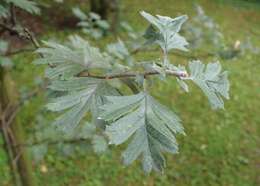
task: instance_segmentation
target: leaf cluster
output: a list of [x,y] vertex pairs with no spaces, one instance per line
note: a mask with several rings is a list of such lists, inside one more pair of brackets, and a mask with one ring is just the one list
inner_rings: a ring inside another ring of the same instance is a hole
[[40,10],[37,3],[33,1],[25,0],[2,0],[0,4],[0,17],[6,17],[10,16],[10,14],[9,9],[11,5],[12,5],[21,9],[29,13],[34,14],[39,14],[40,12]]
[[95,39],[99,39],[107,34],[110,28],[110,24],[105,20],[101,19],[100,15],[97,14],[93,12],[88,13],[90,14],[85,14],[80,8],[76,7],[75,6],[72,10],[73,14],[81,21],[78,24],[82,29],[83,32],[89,35]]
[[[187,51],[187,47],[188,43],[184,37],[179,34],[181,27],[187,19],[186,15],[173,18],[158,15],[154,16],[143,11],[140,14],[150,23],[144,36],[147,43],[152,44],[159,45],[162,50],[162,58],[155,60],[137,61],[122,40],[108,45],[104,51],[92,46],[84,39],[78,36],[71,36],[68,42],[63,44],[47,41],[43,42],[45,46],[36,51],[45,57],[38,59],[33,63],[48,65],[45,75],[50,81],[48,88],[52,92],[50,100],[46,107],[51,111],[61,113],[54,122],[54,126],[66,133],[79,133],[79,128],[86,125],[93,125],[99,128],[109,141],[110,144],[118,145],[129,142],[128,146],[122,155],[125,164],[128,165],[140,157],[144,171],[148,173],[152,170],[162,171],[165,166],[165,160],[163,155],[165,152],[178,153],[178,147],[175,136],[179,133],[185,134],[180,118],[173,112],[155,100],[149,92],[148,81],[154,77],[160,80],[173,76],[177,77],[177,82],[186,92],[190,91],[186,82],[191,81],[200,87],[205,94],[214,109],[220,108],[224,108],[223,98],[228,99],[229,85],[227,77],[227,72],[222,72],[220,63],[215,62],[205,65],[198,60],[189,62],[186,68],[169,60],[168,53],[171,50],[176,50]],[[133,94],[126,93],[122,87],[124,84],[133,90]],[[74,10],[78,17],[87,20],[86,16],[77,10]],[[101,144],[97,149],[103,149]],[[120,80],[115,83],[115,78]]]

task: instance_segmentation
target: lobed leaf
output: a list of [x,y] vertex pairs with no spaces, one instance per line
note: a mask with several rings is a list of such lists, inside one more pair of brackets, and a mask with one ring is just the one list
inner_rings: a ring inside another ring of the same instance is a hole
[[[180,16],[175,18],[174,19],[166,16],[162,16],[158,15],[155,17],[150,14],[143,11],[142,10],[141,15],[153,25],[148,27],[145,34],[145,38],[150,42],[154,42],[160,45],[160,46],[165,52],[170,50],[172,49],[176,49],[180,50],[187,51],[186,45],[187,47],[188,43],[185,38],[179,35],[178,32],[180,31],[182,24],[186,21],[188,17],[185,15]],[[159,31],[156,30],[153,26],[155,26]]]
[[129,96],[112,97],[108,96],[108,103],[101,107],[102,112],[100,117],[111,123],[111,124],[106,127],[106,133],[108,136],[111,144],[119,145],[127,141],[132,136],[134,136],[128,147],[123,153],[123,159],[125,164],[130,164],[140,156],[142,155],[143,159],[142,162],[144,171],[149,172],[153,169],[161,172],[165,166],[165,161],[162,152],[165,151],[172,153],[177,153],[178,149],[177,143],[174,134],[179,133],[184,133],[182,125],[180,123],[180,119],[173,113],[161,105],[145,92],[140,93],[135,95]]
[[221,66],[219,62],[211,63],[205,65],[199,61],[195,61],[191,61],[189,64],[190,74],[192,80],[200,87],[207,97],[213,109],[224,108],[224,102],[222,98],[223,97],[227,99],[229,99],[229,87],[230,87],[228,79],[228,75],[226,71],[222,72],[221,71]]
[[83,82],[86,78],[80,79],[82,78],[76,78],[69,80],[56,80],[49,86],[53,90],[57,90],[63,92],[63,95],[62,95],[50,100],[50,101],[46,106],[48,110],[54,111],[58,111],[58,112],[67,110],[66,112],[57,118],[54,124],[59,128],[67,132],[72,131],[76,127],[77,127],[86,114],[86,113],[90,111],[92,115],[92,120],[95,124],[99,112],[98,108],[105,103],[106,100],[104,98],[105,95],[118,95],[117,91],[105,82],[101,81],[94,81],[91,77],[89,83],[87,80],[84,85]]
[[90,46],[90,44],[79,36],[70,36],[69,40],[70,45],[63,45],[58,43],[52,42],[43,42],[46,46],[46,47],[38,49],[36,53],[40,53],[44,55],[43,59],[41,58],[34,61],[35,64],[50,64],[55,67],[60,71],[62,71],[62,68],[67,68],[63,66],[69,66],[68,69],[73,67],[80,70],[77,71],[83,71],[88,69],[99,68],[108,68],[110,65],[108,56],[105,54],[100,52],[98,48]]

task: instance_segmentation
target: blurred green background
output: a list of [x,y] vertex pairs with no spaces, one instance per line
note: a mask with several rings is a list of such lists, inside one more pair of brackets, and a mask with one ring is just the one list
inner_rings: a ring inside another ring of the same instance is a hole
[[[231,83],[230,100],[225,102],[225,111],[212,111],[205,97],[197,87],[192,86],[189,94],[185,93],[179,89],[174,81],[170,79],[164,83],[156,83],[151,93],[164,104],[176,111],[182,119],[187,136],[177,136],[180,148],[180,153],[176,155],[167,154],[167,167],[163,174],[153,173],[149,175],[144,174],[138,161],[128,167],[122,165],[120,157],[123,147],[111,147],[108,152],[98,155],[89,150],[83,153],[76,153],[66,156],[58,153],[51,147],[48,153],[41,162],[34,164],[35,174],[39,186],[135,186],[143,185],[150,186],[166,186],[170,185],[183,186],[189,186],[193,185],[200,186],[255,186],[260,185],[260,81],[260,54],[246,52],[246,54],[230,60],[221,59],[221,63],[229,73]],[[172,17],[182,14],[186,14],[191,18],[195,15],[194,6],[195,2],[204,8],[205,13],[218,23],[220,31],[224,34],[226,43],[232,45],[237,41],[242,41],[249,36],[253,45],[260,47],[260,2],[256,0],[249,1],[229,0],[185,0],[181,1],[175,0],[121,0],[121,18],[128,22],[137,30],[143,30],[148,23],[140,16],[139,11],[144,10],[153,14],[166,15]],[[63,41],[70,34],[80,34],[80,29],[67,27],[53,27],[53,19],[63,20],[70,16],[72,6],[78,6],[88,9],[88,3],[81,1],[65,0],[63,4],[59,6],[55,5],[46,12],[44,17],[39,20],[41,32],[36,36],[42,39],[55,38]],[[34,86],[35,77],[43,75],[43,68],[30,64],[33,58],[30,54],[20,54],[12,58],[17,65],[12,72],[13,77],[18,84],[18,88]],[[32,132],[32,128],[37,124],[36,115],[40,112],[45,102],[45,98],[42,94],[25,105],[18,115],[18,122],[21,122],[27,131],[28,139]],[[5,151],[0,147],[0,185],[7,186],[12,185],[10,172]],[[156,52],[142,53],[136,56],[140,59],[155,58],[160,54]],[[116,40],[116,36],[111,35],[95,43],[102,48],[106,42]],[[172,55],[172,61],[187,64],[188,59]],[[206,63],[212,61],[215,57],[203,57],[199,58]],[[201,50],[206,50],[210,46],[205,45]],[[0,137],[0,145],[4,144]]]

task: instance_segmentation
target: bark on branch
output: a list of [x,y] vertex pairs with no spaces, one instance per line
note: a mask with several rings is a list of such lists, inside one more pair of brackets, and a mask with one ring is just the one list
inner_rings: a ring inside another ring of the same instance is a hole
[[[145,77],[155,75],[159,75],[160,73],[156,71],[147,71],[145,72],[138,73],[136,72],[128,72],[115,74],[101,75],[97,75],[91,74],[88,72],[83,72],[78,75],[78,77],[89,77],[99,79],[112,79],[129,78],[138,76],[142,76]],[[166,70],[165,73],[168,75],[174,76],[182,78],[187,78],[188,76],[187,72],[183,71],[179,72],[170,70]]]

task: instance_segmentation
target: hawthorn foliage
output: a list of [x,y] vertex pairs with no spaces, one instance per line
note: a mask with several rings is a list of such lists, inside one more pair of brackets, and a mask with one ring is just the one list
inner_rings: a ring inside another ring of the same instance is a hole
[[[141,159],[143,168],[145,172],[150,172],[151,170],[162,171],[165,166],[163,152],[178,153],[178,146],[175,137],[178,133],[185,134],[180,118],[173,112],[153,98],[149,91],[148,80],[155,76],[161,80],[174,76],[182,88],[188,92],[188,88],[187,81],[191,81],[200,87],[207,97],[213,109],[217,109],[224,108],[223,98],[228,99],[229,83],[227,77],[227,72],[223,72],[219,62],[215,62],[205,65],[201,61],[197,60],[190,61],[187,67],[172,63],[169,59],[168,54],[171,50],[177,50],[188,51],[187,47],[188,43],[184,37],[179,34],[182,25],[187,19],[186,15],[173,18],[158,15],[154,16],[142,10],[141,14],[149,23],[145,36],[147,43],[158,45],[162,50],[162,57],[160,60],[138,61],[134,59],[130,52],[121,40],[111,49],[111,44],[103,51],[89,44],[90,43],[79,36],[71,36],[66,44],[62,44],[54,42],[44,42],[44,47],[38,49],[37,52],[45,56],[34,61],[35,64],[47,65],[45,75],[50,81],[49,90],[55,92],[46,107],[51,111],[60,113],[53,124],[66,133],[70,133],[86,125],[86,116],[89,112],[91,120],[87,124],[97,126],[102,123],[105,135],[108,139],[110,144],[118,145],[129,142],[127,149],[122,154],[123,162],[128,165],[138,158]],[[135,86],[138,81],[137,91],[130,95],[124,95],[118,86],[114,86],[113,81],[120,79],[120,83],[124,84],[126,80]]]
[[[91,139],[96,151],[99,152],[106,149],[106,138],[111,145],[129,144],[122,154],[124,164],[128,165],[137,159],[141,159],[143,170],[147,173],[153,171],[163,171],[165,164],[165,159],[163,155],[166,151],[173,154],[178,153],[178,146],[175,135],[180,134],[185,134],[181,119],[172,111],[155,99],[149,91],[149,79],[156,78],[162,82],[167,78],[175,80],[185,92],[189,92],[188,81],[192,82],[202,89],[213,109],[224,109],[224,99],[229,99],[229,84],[227,72],[222,70],[219,62],[204,64],[199,60],[193,60],[188,62],[187,66],[177,64],[169,59],[169,52],[173,50],[188,52],[188,42],[180,33],[183,24],[189,18],[185,15],[174,18],[158,15],[154,16],[142,10],[140,13],[149,23],[144,35],[145,45],[157,45],[163,53],[158,59],[148,59],[144,61],[138,61],[122,40],[107,45],[106,49],[102,50],[92,45],[86,40],[78,35],[70,36],[66,43],[59,43],[51,41],[43,41],[41,46],[35,51],[42,56],[35,60],[33,64],[46,65],[45,76],[49,81],[50,98],[46,108],[51,111],[59,114],[52,125],[69,136],[75,136],[82,139]],[[0,16],[5,17],[9,16],[8,7],[10,3],[30,13],[40,13],[39,7],[34,2],[26,0],[5,0],[0,6]],[[95,14],[86,15],[78,9],[74,9],[74,14],[82,19],[80,24],[88,34],[97,27],[89,24],[89,19],[97,18],[95,23],[104,29],[109,26]],[[129,87],[133,93],[125,95],[125,86]]]

